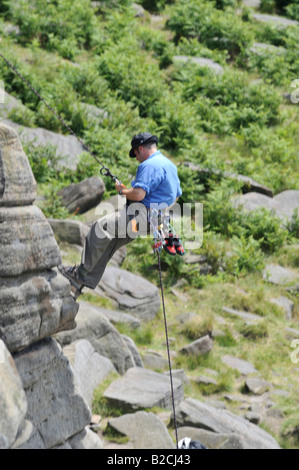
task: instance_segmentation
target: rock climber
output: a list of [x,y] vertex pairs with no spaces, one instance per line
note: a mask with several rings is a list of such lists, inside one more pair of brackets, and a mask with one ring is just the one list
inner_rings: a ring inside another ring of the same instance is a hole
[[[171,206],[181,196],[182,192],[176,166],[157,149],[158,137],[146,132],[133,137],[129,154],[130,158],[136,158],[139,164],[135,180],[131,184],[132,188],[127,188],[118,181],[114,184],[117,192],[126,199],[126,206],[121,210],[112,214],[104,216],[94,223],[86,237],[80,265],[72,266],[59,266],[60,272],[70,281],[76,298],[81,294],[84,286],[95,289],[103,275],[109,261],[118,249],[134,240],[137,235],[149,235],[149,210],[153,205],[166,208]],[[184,250],[178,237],[170,232],[164,247],[168,253],[174,255],[179,254],[184,256]]]

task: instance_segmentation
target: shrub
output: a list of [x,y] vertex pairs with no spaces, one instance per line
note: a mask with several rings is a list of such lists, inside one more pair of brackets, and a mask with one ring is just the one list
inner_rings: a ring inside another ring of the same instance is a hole
[[[86,109],[80,102],[76,93],[69,85],[66,80],[59,79],[44,87],[41,94],[45,100],[66,123],[76,133],[82,135],[82,132],[87,125],[88,121]],[[36,121],[37,125],[44,128],[54,131],[58,131],[65,133],[68,131],[51,111],[46,106],[41,100],[37,106]]]
[[59,162],[59,158],[56,155],[56,148],[49,144],[44,147],[36,147],[28,144],[23,147],[27,156],[32,170],[37,183],[44,183],[51,182],[52,180],[57,178],[57,163]]
[[207,195],[206,201],[204,204],[204,224],[205,230],[209,230],[218,233],[227,238],[238,232],[239,228],[239,210],[233,206],[230,200],[234,194],[238,185],[223,180],[216,188]]
[[156,103],[162,96],[166,88],[166,84],[164,82],[164,78],[157,64],[153,61],[149,59],[147,55],[138,48],[135,39],[128,39],[104,52],[98,61],[98,69],[100,73],[108,82],[112,90],[117,90],[119,96],[127,102],[130,102],[139,108],[141,116],[146,117],[154,103]]
[[192,146],[196,132],[197,120],[196,112],[194,107],[179,100],[179,98],[176,94],[169,91],[166,91],[162,97],[156,103],[152,105],[149,115],[154,119],[157,124],[157,131],[159,134],[161,139],[162,145],[172,150],[177,150]]
[[254,240],[257,240],[261,249],[266,253],[272,253],[279,249],[287,240],[288,236],[287,230],[283,228],[281,220],[270,211],[263,208],[245,215],[242,221],[242,226],[246,237],[252,236]]
[[264,266],[264,257],[259,245],[259,242],[257,241],[251,236],[248,239],[241,235],[241,239],[235,236],[232,239],[234,243],[234,251],[231,257],[227,261],[227,271],[232,274],[236,276],[241,276],[246,274],[249,272],[254,272],[261,271]]
[[178,174],[181,182],[181,186],[183,191],[183,193],[180,199],[180,202],[187,203],[193,202],[199,199],[200,194],[204,192],[205,189],[203,184],[201,183],[199,175],[194,171],[183,165],[178,166]]
[[197,316],[191,319],[185,323],[182,327],[180,332],[185,335],[186,335],[188,339],[192,340],[196,340],[204,336],[211,334],[213,329],[213,318],[210,314],[208,317],[202,318]]
[[215,5],[217,9],[224,9],[228,7],[230,7],[234,8],[237,6],[238,0],[214,0]]
[[[212,50],[207,47],[200,42],[197,38],[188,38],[182,37],[179,41],[176,47],[178,55],[182,55],[203,57],[212,59],[216,62],[224,66],[225,66],[227,62],[227,55],[226,51],[220,50]],[[182,67],[183,72],[184,67]]]
[[69,217],[69,213],[67,209],[61,205],[61,198],[57,194],[57,187],[53,184],[47,188],[46,193],[46,201],[41,204],[41,208],[44,214],[47,218],[61,219],[65,219]]
[[296,20],[299,20],[299,8],[298,1],[296,0],[263,0],[261,1],[261,5],[260,7],[262,11],[269,13],[274,13],[276,8],[280,13],[287,14],[285,15]]
[[223,75],[216,75],[207,69],[203,69],[193,64],[188,64],[183,67],[179,66],[172,77],[181,85],[179,89],[183,97],[186,101],[195,100],[193,105],[197,111],[199,119],[198,125],[206,132],[222,134],[231,133],[235,131],[251,125],[256,124],[261,127],[278,123],[280,118],[279,113],[279,107],[281,98],[272,86],[260,84],[253,85],[248,83],[247,79],[244,72],[226,70]]
[[290,5],[286,6],[285,10],[288,17],[295,20],[299,21],[299,7],[298,2],[296,3],[291,3]]
[[12,109],[9,113],[9,119],[16,123],[27,126],[28,127],[34,127],[36,122],[36,118],[35,113],[31,110],[24,106],[25,107],[17,107]]
[[281,28],[275,25],[269,24],[258,27],[256,35],[256,41],[264,43],[272,44],[278,47],[284,48],[279,51],[275,54],[263,54],[258,57],[247,52],[246,55],[250,57],[246,62],[246,68],[253,70],[257,70],[261,72],[268,82],[273,83],[278,86],[282,80],[286,84],[294,79],[298,78],[299,70],[298,58],[299,50],[299,28],[296,26],[290,26],[287,28]]
[[146,10],[153,11],[160,11],[164,9],[166,5],[170,4],[174,4],[176,0],[139,0],[138,3],[140,3]]
[[263,338],[268,337],[268,331],[267,324],[264,322],[260,323],[243,325],[240,329],[240,333],[246,338],[249,340],[255,341]]
[[172,41],[169,41],[161,31],[156,31],[153,35],[153,30],[150,28],[142,27],[137,28],[137,33],[143,46],[149,51],[153,51],[155,57],[159,62],[161,68],[164,68],[168,66],[172,63],[172,59],[175,53],[175,47]]
[[168,27],[175,32],[175,40],[178,41],[181,37],[192,38],[197,38],[209,48],[227,50],[232,59],[251,43],[252,38],[247,24],[242,22],[242,20],[236,16],[234,11],[226,11],[225,16],[222,11],[214,8],[212,3],[203,2],[199,0],[182,0],[172,9],[171,16],[167,23]]
[[224,243],[219,234],[212,233],[214,232],[205,231],[203,241],[203,245],[201,250],[201,254],[205,256],[207,264],[211,266],[213,275],[218,274],[219,268],[223,268],[226,253],[225,250]]
[[57,50],[64,57],[71,60],[76,52],[77,47],[86,47],[90,42],[95,22],[94,12],[89,0],[57,0],[54,2],[49,2],[45,0],[34,0],[30,3],[26,0],[17,0],[19,1],[9,3],[9,7],[10,17],[20,26],[21,32],[19,39],[27,44],[31,42],[34,38],[38,38],[41,45],[49,50]]
[[88,103],[97,105],[97,106],[101,105],[109,94],[108,89],[108,82],[99,73],[95,65],[90,63],[88,64],[83,64],[79,67],[75,67],[72,65],[64,65],[61,70],[61,78],[70,85],[80,98],[80,100]]

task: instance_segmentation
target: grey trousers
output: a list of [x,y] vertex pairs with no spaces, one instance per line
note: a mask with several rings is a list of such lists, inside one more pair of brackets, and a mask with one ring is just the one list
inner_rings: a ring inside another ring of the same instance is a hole
[[125,208],[112,214],[106,215],[94,223],[86,237],[79,270],[80,276],[84,278],[84,284],[91,289],[95,289],[102,277],[108,263],[118,249],[132,242],[138,236],[147,236],[150,232],[150,227],[148,221],[148,212],[146,207],[141,203],[135,203],[133,204],[127,204]]

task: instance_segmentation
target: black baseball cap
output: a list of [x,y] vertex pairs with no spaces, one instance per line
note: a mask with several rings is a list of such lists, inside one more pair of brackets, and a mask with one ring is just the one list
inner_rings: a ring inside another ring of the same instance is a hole
[[147,132],[145,132],[134,136],[131,142],[131,147],[132,147],[129,153],[129,157],[133,158],[135,157],[134,150],[141,145],[151,142],[158,144],[158,137]]

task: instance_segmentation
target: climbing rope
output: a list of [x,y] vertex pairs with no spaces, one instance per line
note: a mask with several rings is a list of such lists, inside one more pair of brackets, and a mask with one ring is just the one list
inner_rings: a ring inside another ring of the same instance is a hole
[[[101,167],[100,173],[104,176],[110,177],[116,182],[121,183],[116,176],[112,174],[109,168],[107,168],[85,143],[71,128],[53,108],[46,101],[28,81],[15,67],[0,51],[0,56],[6,63],[19,77],[45,105],[60,122],[77,140],[82,146],[97,162]],[[174,420],[176,444],[178,450],[178,436],[174,392],[172,371],[170,355],[169,341],[167,323],[163,285],[162,278],[162,271],[160,253],[162,246],[162,241],[161,243],[161,249],[154,250],[158,256],[158,262],[160,283],[162,300],[164,320],[167,349],[169,367],[171,391],[172,404]],[[165,239],[165,235],[163,232],[164,237]]]
[[159,274],[161,291],[162,303],[163,309],[164,323],[166,339],[167,351],[168,357],[168,361],[170,377],[171,393],[173,413],[174,424],[175,430],[176,446],[178,450],[178,435],[176,415],[175,404],[174,390],[173,383],[172,368],[171,363],[168,332],[166,312],[165,306],[164,293],[162,278],[162,271],[161,262],[160,251],[157,251],[158,261]]

